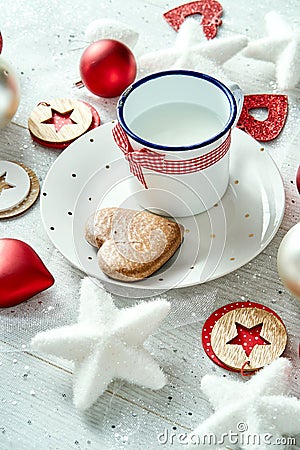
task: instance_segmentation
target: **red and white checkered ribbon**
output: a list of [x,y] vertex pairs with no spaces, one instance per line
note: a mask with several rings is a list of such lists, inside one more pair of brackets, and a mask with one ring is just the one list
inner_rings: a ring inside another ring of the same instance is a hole
[[187,174],[203,170],[213,165],[225,156],[229,149],[231,140],[231,132],[224,142],[220,146],[205,154],[198,157],[185,160],[169,160],[165,159],[166,155],[158,153],[149,149],[145,148],[134,150],[130,143],[128,138],[121,126],[118,124],[113,128],[112,132],[115,142],[125,155],[125,158],[129,164],[130,170],[144,186],[147,190],[147,185],[141,168],[149,169],[158,172],[168,174],[174,174],[178,175],[183,174]]

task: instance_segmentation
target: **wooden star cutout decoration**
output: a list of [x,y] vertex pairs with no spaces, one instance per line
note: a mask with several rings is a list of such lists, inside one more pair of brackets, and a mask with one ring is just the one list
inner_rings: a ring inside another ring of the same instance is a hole
[[70,360],[74,362],[74,404],[79,410],[84,410],[90,407],[105,390],[110,382],[115,378],[121,378],[133,383],[152,389],[160,389],[166,384],[167,380],[158,364],[144,347],[144,342],[157,327],[169,312],[170,304],[164,300],[158,300],[150,302],[143,302],[130,308],[117,309],[110,294],[97,286],[96,281],[87,277],[82,281],[78,323],[40,333],[32,341],[32,347],[37,350]]
[[268,36],[249,43],[243,53],[246,56],[260,60],[274,63],[276,68],[276,77],[279,89],[285,90],[294,88],[300,82],[300,33],[299,29],[293,27],[281,16],[274,11],[267,14],[265,18],[267,35]]
[[78,124],[70,117],[74,110],[75,109],[72,109],[63,113],[60,112],[55,110],[56,109],[51,108],[52,116],[51,118],[47,119],[42,122],[44,124],[50,124],[54,125],[55,131],[59,132],[63,126],[68,125],[74,124]]
[[6,181],[7,172],[3,172],[5,173],[1,176],[0,177],[0,195],[1,195],[3,191],[8,189],[15,188],[15,185],[11,184]]
[[244,307],[240,307],[240,302],[228,306],[212,328],[210,341],[211,347],[215,355],[225,366],[235,370],[241,370],[254,371],[268,364],[279,357],[283,352],[285,348],[287,340],[287,335],[285,327],[280,318],[274,313],[267,309],[262,305],[249,302]]
[[268,345],[272,344],[265,339],[261,335],[263,325],[262,323],[249,328],[240,324],[236,322],[237,335],[226,344],[233,345],[241,345],[243,348],[247,356],[251,356],[250,355],[255,345]]
[[83,134],[88,131],[93,124],[94,118],[91,107],[83,102],[71,99],[63,98],[54,99],[49,102],[40,102],[33,110],[28,120],[28,127],[32,137],[40,143],[48,143],[55,148],[64,148],[65,144],[69,143]]
[[[293,436],[300,432],[300,401],[296,398],[288,395],[289,380],[293,370],[291,363],[285,358],[279,358],[260,371],[247,382],[210,375],[204,376],[201,382],[201,389],[208,398],[214,409],[214,413],[210,417],[197,427],[189,438],[191,442],[200,444],[191,446],[195,448],[214,449],[218,448],[270,450],[276,443],[276,449],[281,450],[286,448],[284,443],[283,436]],[[203,436],[213,436],[214,442],[209,441],[211,445],[203,445]],[[234,439],[229,438],[234,435]]]
[[2,218],[3,214],[10,213],[14,207],[18,207],[23,201],[27,199],[29,193],[31,188],[31,181],[29,176],[26,170],[17,163],[11,161],[1,160],[0,163],[0,219]]

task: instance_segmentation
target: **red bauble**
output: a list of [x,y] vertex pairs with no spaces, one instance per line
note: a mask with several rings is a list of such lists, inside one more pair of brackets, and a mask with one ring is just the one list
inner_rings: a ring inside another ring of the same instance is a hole
[[80,62],[80,71],[82,80],[86,87],[95,94],[102,97],[114,97],[118,96],[134,81],[136,74],[136,62],[133,54],[127,46],[118,41],[110,39],[102,39],[91,44],[83,53]]
[[300,165],[297,172],[296,180],[297,188],[300,195]]
[[14,239],[4,238],[0,240],[0,307],[10,307],[18,304],[28,299],[34,295],[48,288],[54,283],[54,279],[37,254],[29,245],[22,241]]

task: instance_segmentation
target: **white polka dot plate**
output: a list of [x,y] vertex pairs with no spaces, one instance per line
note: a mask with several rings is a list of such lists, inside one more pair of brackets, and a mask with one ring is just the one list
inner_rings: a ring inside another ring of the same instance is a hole
[[[273,160],[260,144],[241,130],[235,129],[233,133],[230,160],[230,184],[222,200],[208,211],[193,217],[182,218],[178,220],[185,228],[184,241],[179,251],[157,272],[150,277],[138,282],[126,283],[126,286],[139,290],[166,289],[184,287],[201,283],[220,277],[241,267],[260,253],[270,242],[279,228],[284,212],[285,199],[283,183],[279,172]],[[98,267],[96,257],[96,250],[85,241],[85,221],[98,208],[112,206],[139,209],[138,195],[131,195],[129,179],[133,176],[112,137],[113,123],[108,123],[87,133],[71,144],[57,159],[48,173],[42,191],[41,212],[45,228],[53,244],[71,263],[82,271],[114,286],[124,286],[124,282],[109,279]]]

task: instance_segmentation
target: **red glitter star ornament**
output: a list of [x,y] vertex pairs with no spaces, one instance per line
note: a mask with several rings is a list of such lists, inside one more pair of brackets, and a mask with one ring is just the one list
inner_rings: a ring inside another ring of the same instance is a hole
[[56,132],[59,132],[63,126],[73,124],[78,124],[73,120],[70,117],[74,110],[73,108],[72,110],[62,113],[59,112],[54,109],[51,109],[52,115],[52,117],[42,122],[42,123],[47,124],[53,124]]
[[204,0],[200,1],[196,1],[181,5],[163,14],[163,16],[169,25],[173,27],[175,31],[178,31],[180,27],[188,16],[196,14],[202,15],[201,26],[202,24],[203,31],[207,39],[212,39],[216,36],[218,28],[222,23],[221,17],[223,10],[222,5],[218,1],[214,0]]
[[243,348],[247,356],[249,357],[255,345],[270,345],[270,343],[260,335],[262,331],[263,323],[254,326],[250,328],[248,328],[236,322],[237,335],[226,344],[233,345],[242,345]]
[[[258,141],[269,141],[274,139],[279,135],[283,128],[287,117],[288,109],[288,98],[286,95],[268,94],[256,94],[252,95],[246,95],[244,98],[244,102],[241,114],[238,122],[237,127],[245,131]],[[268,110],[268,115],[266,119],[262,121],[257,119],[251,115],[251,110],[257,109],[259,108],[263,108]]]

